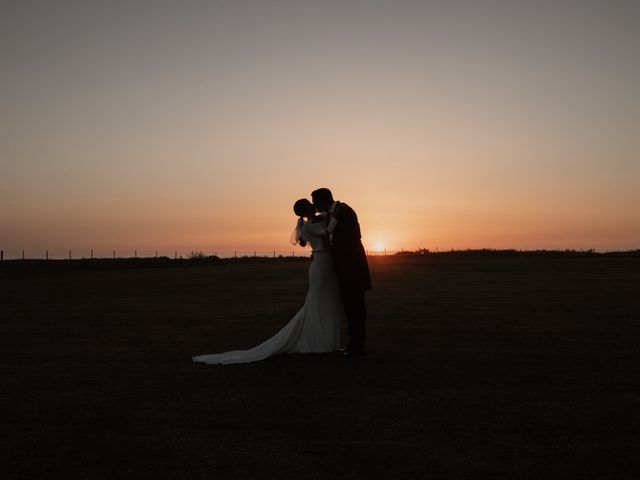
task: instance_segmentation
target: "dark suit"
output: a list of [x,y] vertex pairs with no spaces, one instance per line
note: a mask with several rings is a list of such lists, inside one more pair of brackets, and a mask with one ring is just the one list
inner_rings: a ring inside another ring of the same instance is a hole
[[365,291],[372,289],[370,274],[365,250],[361,242],[361,231],[355,211],[346,204],[338,202],[334,214],[338,222],[333,234],[333,242],[332,251],[336,270],[339,281],[343,305],[348,322],[348,327],[351,347],[357,349],[363,348],[366,335],[366,323],[367,315],[365,301]]

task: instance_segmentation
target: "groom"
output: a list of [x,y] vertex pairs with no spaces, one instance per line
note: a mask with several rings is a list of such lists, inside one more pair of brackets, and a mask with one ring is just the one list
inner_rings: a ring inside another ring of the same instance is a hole
[[365,291],[372,288],[366,253],[361,242],[361,231],[355,211],[345,203],[334,201],[331,191],[326,188],[321,188],[312,192],[313,205],[318,212],[327,212],[330,220],[328,228],[331,233],[332,251],[336,271],[340,286],[341,297],[348,324],[349,342],[343,354],[350,356],[359,355],[364,353],[366,333],[366,318]]

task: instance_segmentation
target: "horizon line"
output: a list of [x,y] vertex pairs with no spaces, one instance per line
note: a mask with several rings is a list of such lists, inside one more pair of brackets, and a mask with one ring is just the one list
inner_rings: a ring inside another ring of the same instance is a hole
[[[27,256],[24,249],[18,256],[8,257],[4,249],[0,249],[0,261],[7,261],[62,260],[66,261],[89,260],[116,260],[139,259],[168,259],[179,260],[217,258],[221,259],[244,258],[282,258],[311,257],[312,251],[305,248],[304,250],[275,249],[267,250],[212,250],[204,251],[199,249],[193,250],[172,250],[170,255],[166,255],[166,251],[155,250],[153,254],[146,254],[135,249],[132,255],[117,255],[117,250],[111,250],[111,255],[104,256],[94,255],[94,250],[90,248],[88,256],[83,255],[73,256],[73,250],[68,250],[62,255],[54,255],[47,249],[39,256]],[[402,255],[420,255],[464,253],[537,253],[612,254],[635,253],[640,252],[640,247],[622,249],[568,248],[497,248],[481,247],[483,248],[469,248],[431,249],[427,248],[409,249],[385,249],[381,250],[365,249],[366,255],[370,257],[378,257]]]

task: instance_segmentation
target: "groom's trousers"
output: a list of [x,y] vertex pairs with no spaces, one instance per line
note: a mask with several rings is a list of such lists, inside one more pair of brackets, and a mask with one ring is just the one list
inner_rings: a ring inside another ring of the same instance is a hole
[[365,302],[365,291],[357,289],[341,289],[341,296],[345,313],[347,318],[348,326],[348,331],[350,339],[350,344],[352,348],[363,348],[366,335],[366,326],[367,314]]

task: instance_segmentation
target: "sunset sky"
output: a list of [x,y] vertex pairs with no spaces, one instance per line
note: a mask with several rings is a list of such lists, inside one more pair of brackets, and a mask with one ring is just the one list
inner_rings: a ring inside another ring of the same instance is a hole
[[358,212],[367,249],[378,243],[388,248],[559,248],[640,249],[640,3],[636,1],[261,1],[1,1],[0,15],[0,248],[11,258],[24,248],[29,256],[63,255],[69,248],[82,255],[118,252],[272,250],[292,251],[287,239],[296,221],[291,205],[318,187],[328,187]]

